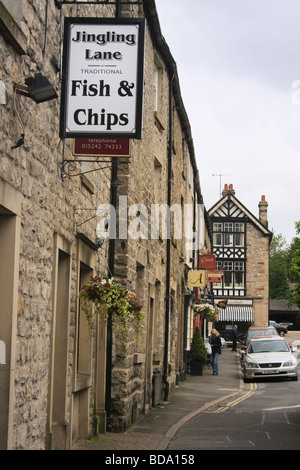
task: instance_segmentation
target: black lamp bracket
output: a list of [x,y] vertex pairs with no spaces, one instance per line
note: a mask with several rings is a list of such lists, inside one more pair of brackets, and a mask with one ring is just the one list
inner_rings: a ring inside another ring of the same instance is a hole
[[26,85],[18,84],[14,82],[13,81],[13,86],[15,91],[19,94],[28,97],[30,97],[29,91],[29,87]]

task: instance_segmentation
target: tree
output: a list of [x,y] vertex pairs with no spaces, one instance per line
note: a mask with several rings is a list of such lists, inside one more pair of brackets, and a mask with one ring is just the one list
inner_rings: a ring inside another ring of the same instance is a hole
[[197,326],[196,325],[194,334],[192,339],[190,351],[190,358],[191,362],[194,362],[205,363],[207,356],[207,351],[204,342],[202,335],[201,337],[199,326]]
[[[291,246],[291,251],[292,255],[291,256],[290,267],[289,271],[291,276],[291,279],[295,286],[292,292],[292,301],[300,307],[300,237],[296,236],[293,239]],[[300,221],[295,223],[296,230],[296,234],[300,236]]]
[[269,283],[270,289],[270,299],[289,299],[290,295],[289,280],[289,247],[285,239],[281,234],[277,235],[273,234],[273,236],[270,248],[270,279]]
[[196,326],[194,334],[192,339],[190,351],[190,371],[191,375],[202,375],[202,367],[205,362],[207,358],[207,351],[205,346],[203,337],[201,335],[200,331],[199,326]]

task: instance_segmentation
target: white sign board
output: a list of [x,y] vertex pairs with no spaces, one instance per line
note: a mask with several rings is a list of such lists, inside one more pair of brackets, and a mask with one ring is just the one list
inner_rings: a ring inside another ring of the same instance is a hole
[[109,136],[119,138],[141,138],[142,120],[144,49],[145,19],[129,19],[65,18],[63,73],[61,109],[60,134],[61,138]]

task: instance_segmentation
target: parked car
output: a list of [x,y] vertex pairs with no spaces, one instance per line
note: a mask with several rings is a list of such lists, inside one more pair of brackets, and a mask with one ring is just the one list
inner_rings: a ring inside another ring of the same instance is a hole
[[298,380],[297,367],[297,361],[290,347],[284,338],[278,335],[276,336],[254,336],[249,343],[245,356],[243,366],[244,381],[247,381],[260,378],[273,377],[282,377],[291,378],[294,380]]
[[269,326],[271,326],[275,327],[277,331],[280,336],[283,336],[288,333],[288,331],[286,327],[282,326],[276,322],[274,321],[269,321]]
[[249,327],[245,338],[243,342],[242,343],[240,350],[240,356],[241,362],[243,362],[244,356],[247,349],[250,341],[253,336],[262,335],[273,335],[277,336],[278,335],[277,331],[275,327],[271,326],[272,327]]
[[293,327],[293,323],[291,322],[280,322],[279,325],[285,327],[288,331],[288,329]]

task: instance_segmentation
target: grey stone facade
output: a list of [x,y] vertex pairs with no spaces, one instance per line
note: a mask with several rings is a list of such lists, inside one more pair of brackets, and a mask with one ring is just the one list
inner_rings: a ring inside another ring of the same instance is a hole
[[[2,128],[0,151],[0,251],[1,257],[0,280],[0,339],[1,343],[0,370],[0,449],[71,449],[76,438],[85,438],[93,432],[105,432],[108,417],[113,429],[122,431],[171,392],[183,369],[184,329],[190,309],[185,310],[185,296],[193,294],[187,286],[187,270],[197,266],[198,249],[187,248],[186,240],[177,238],[172,231],[170,239],[145,237],[116,239],[114,244],[107,238],[99,250],[96,241],[97,207],[111,202],[112,188],[116,188],[117,214],[120,197],[126,198],[128,208],[132,211],[136,203],[147,208],[149,234],[151,226],[151,205],[156,204],[177,204],[183,211],[186,206],[197,208],[203,204],[190,127],[181,97],[175,63],[161,35],[154,0],[140,5],[122,5],[121,17],[147,17],[145,46],[143,131],[141,140],[132,140],[129,160],[119,160],[116,177],[112,182],[112,165],[102,164],[100,170],[94,171],[99,164],[83,163],[75,168],[65,167],[66,177],[62,175],[62,159],[72,158],[72,139],[60,141],[58,129],[60,112],[62,26],[64,17],[115,17],[116,5],[64,5],[57,7],[58,2],[35,0],[2,1],[0,5],[0,50],[2,59],[0,69],[0,113]],[[78,300],[79,290],[92,274],[108,275],[113,268],[113,276],[132,279],[132,289],[144,304],[145,318],[140,343],[132,336],[125,353],[120,349],[118,337],[113,334],[111,361],[107,356],[107,325],[100,320],[93,335],[90,331]],[[29,98],[16,93],[13,83],[24,84],[26,78],[41,71],[57,89],[58,99],[37,105]],[[204,216],[201,228],[201,250],[210,251],[209,219]],[[140,207],[136,206],[133,212],[128,213],[127,224],[135,221],[140,213]],[[192,210],[190,229],[196,227],[195,214]],[[24,142],[17,146],[23,134]]]

